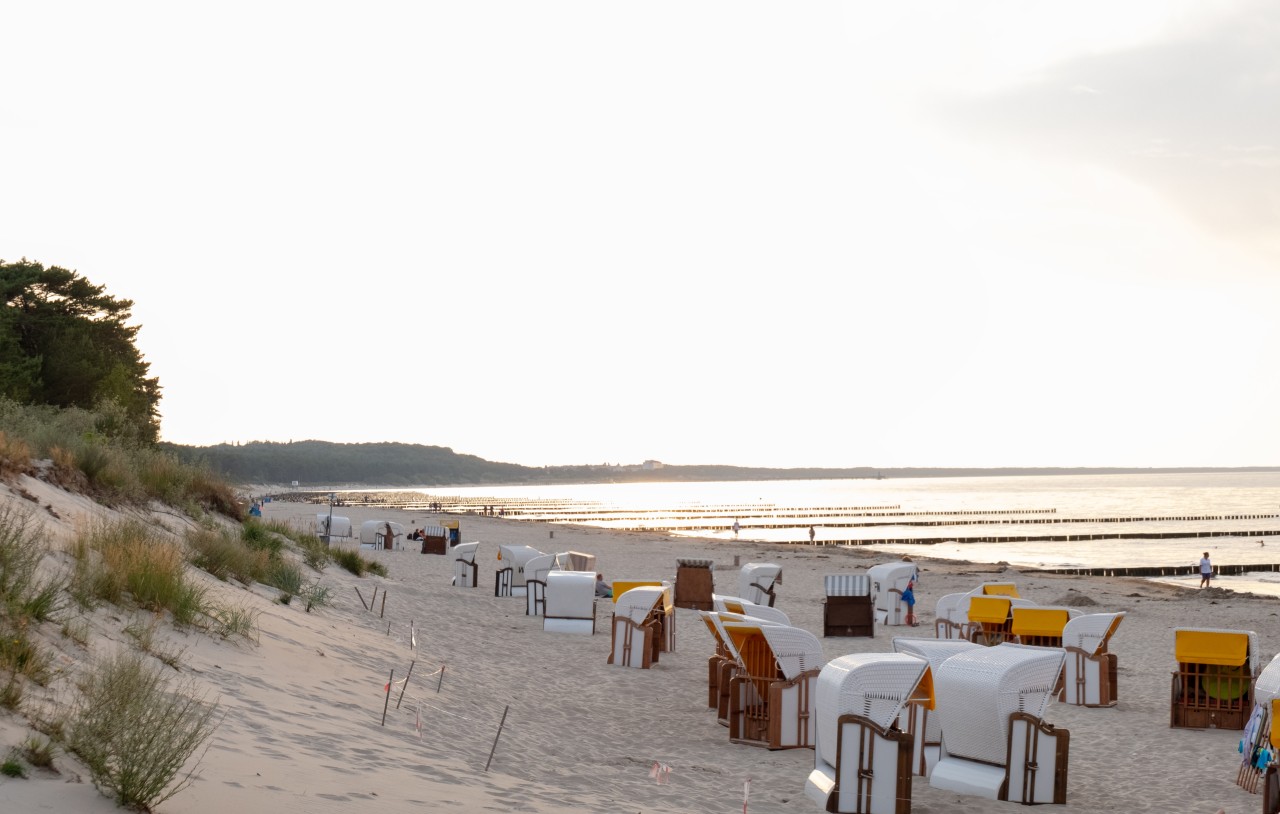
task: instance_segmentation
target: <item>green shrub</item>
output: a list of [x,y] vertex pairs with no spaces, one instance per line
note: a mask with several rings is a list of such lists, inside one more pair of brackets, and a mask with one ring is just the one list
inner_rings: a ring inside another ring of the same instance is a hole
[[156,612],[169,611],[177,624],[190,624],[202,614],[205,591],[202,587],[188,580],[183,550],[176,544],[160,538],[154,530],[135,520],[98,525],[85,535],[83,544],[74,546],[72,552],[77,561],[71,582],[71,592],[83,606],[89,607],[96,599],[122,605],[127,595],[136,605]]
[[304,584],[303,576],[298,566],[291,562],[280,560],[272,563],[265,574],[263,582],[290,595],[297,595],[302,591]]
[[0,775],[12,778],[25,778],[26,774],[25,769],[18,757],[16,748],[10,752],[3,762],[0,762]]
[[338,548],[331,550],[331,557],[336,564],[345,569],[356,576],[363,576],[367,570],[368,562],[356,551]]
[[83,677],[79,685],[81,694],[68,727],[68,748],[84,761],[96,787],[122,805],[147,812],[190,785],[200,758],[184,774],[184,767],[211,736],[218,725],[216,704],[207,703],[189,683],[171,687],[158,666],[148,665],[138,653],[126,652],[100,663]]
[[0,685],[0,708],[17,711],[20,706],[23,694],[23,685],[16,673],[10,672]]
[[309,613],[314,608],[323,607],[329,604],[332,594],[330,587],[320,585],[318,582],[314,584],[306,586],[298,593],[306,602],[305,611]]
[[23,743],[21,749],[23,758],[31,765],[35,767],[52,769],[57,752],[57,748],[50,739],[33,736]]
[[213,606],[206,609],[206,615],[210,621],[210,630],[223,639],[241,638],[256,644],[259,639],[258,618],[261,612],[243,607]]
[[264,551],[253,551],[240,539],[223,530],[201,529],[187,534],[186,541],[191,551],[191,563],[221,580],[234,578],[247,584],[262,581],[269,565],[269,555]]
[[315,537],[305,537],[297,541],[299,549],[307,566],[317,571],[322,571],[332,560],[331,552],[323,540]]
[[62,578],[41,579],[38,575],[38,568],[47,548],[43,538],[43,530],[30,511],[23,511],[6,504],[0,507],[0,605],[9,615],[19,618],[32,618],[44,622],[61,608],[64,583]]
[[260,522],[251,518],[243,523],[241,535],[243,541],[249,548],[260,551],[266,551],[270,557],[278,557],[284,547],[280,538]]
[[23,676],[41,684],[46,683],[50,676],[50,657],[29,634],[26,624],[10,619],[0,619],[0,670],[4,670],[12,676]]

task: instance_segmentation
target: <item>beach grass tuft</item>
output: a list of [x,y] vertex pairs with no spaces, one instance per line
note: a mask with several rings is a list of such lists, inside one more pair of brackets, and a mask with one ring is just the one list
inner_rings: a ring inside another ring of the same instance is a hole
[[96,787],[122,806],[148,812],[192,783],[199,759],[184,774],[184,766],[209,741],[219,722],[216,703],[207,703],[190,682],[174,686],[162,675],[160,667],[147,664],[139,654],[125,651],[95,665],[79,682],[80,696],[68,725],[68,748],[84,762]]

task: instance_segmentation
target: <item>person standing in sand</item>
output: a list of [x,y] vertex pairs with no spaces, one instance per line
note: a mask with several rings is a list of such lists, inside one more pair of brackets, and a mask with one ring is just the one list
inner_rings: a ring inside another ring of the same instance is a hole
[[813,544],[815,540],[815,536],[816,534],[814,526],[810,525],[808,532],[810,543]]
[[1199,563],[1201,578],[1200,588],[1209,587],[1212,574],[1212,566],[1210,561],[1209,552],[1206,551]]
[[732,526],[732,530],[736,539],[738,536],[740,529],[740,525],[738,519],[735,518],[735,520]]

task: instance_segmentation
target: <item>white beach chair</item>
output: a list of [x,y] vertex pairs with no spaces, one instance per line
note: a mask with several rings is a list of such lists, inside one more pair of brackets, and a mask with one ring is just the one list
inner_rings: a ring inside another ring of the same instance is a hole
[[[926,702],[910,702],[903,708],[898,727],[912,737],[912,773],[926,778],[939,757],[941,738],[941,723],[936,711],[936,701],[931,695]],[[894,652],[913,656],[927,661],[934,675],[942,663],[952,656],[982,646],[971,642],[957,639],[947,640],[899,637],[892,640]]]
[[896,626],[907,624],[908,605],[902,601],[902,595],[917,574],[916,564],[909,561],[895,561],[874,566],[868,569],[867,574],[871,582],[871,591],[876,622],[880,624]]
[[738,654],[739,670],[730,680],[729,701],[729,734],[732,741],[765,746],[770,749],[811,748],[814,742],[814,719],[811,708],[813,685],[825,660],[820,641],[812,634],[800,628],[770,624],[758,619],[722,620],[723,628]]
[[1068,704],[1096,707],[1115,706],[1118,697],[1116,656],[1108,651],[1108,644],[1124,616],[1124,612],[1084,614],[1069,620],[1063,630],[1062,644],[1067,654],[1062,700]]
[[648,669],[658,659],[662,634],[660,629],[665,615],[665,588],[656,586],[644,586],[633,588],[614,598],[614,609],[611,625],[612,647],[607,663],[621,666]]
[[546,573],[545,588],[545,602],[544,631],[584,634],[590,635],[595,633],[595,572],[553,570]]
[[805,783],[805,795],[829,812],[855,812],[859,814],[903,814],[910,811],[911,787],[911,737],[895,726],[904,704],[913,699],[926,706],[932,701],[927,661],[904,654],[851,654],[834,659],[822,668],[815,685],[816,728],[815,765]]
[[824,576],[823,637],[874,637],[874,611],[871,593],[871,578],[864,574],[829,574]]
[[525,567],[529,560],[542,555],[541,551],[526,545],[499,545],[497,558],[502,567],[495,572],[495,596],[525,596],[527,591]]
[[933,674],[937,714],[941,725],[941,746],[938,760],[929,775],[930,786],[960,794],[1032,804],[1066,802],[1069,733],[1045,723],[1041,718],[1056,688],[1066,655],[1063,650],[1005,644],[959,652],[943,662]]
[[739,596],[746,601],[761,605],[773,606],[776,598],[775,590],[776,586],[781,584],[781,566],[773,563],[748,563],[741,567],[739,578]]
[[559,570],[556,555],[543,554],[530,558],[524,565],[526,596],[526,615],[539,616],[545,612],[547,579],[548,574],[553,570]]
[[1193,628],[1178,628],[1174,630],[1176,668],[1172,676],[1170,726],[1174,728],[1196,728],[1243,729],[1253,709],[1253,682],[1262,668],[1256,632]]
[[452,584],[456,587],[475,588],[478,584],[478,566],[476,559],[480,542],[469,542],[454,546],[453,551],[455,555]]

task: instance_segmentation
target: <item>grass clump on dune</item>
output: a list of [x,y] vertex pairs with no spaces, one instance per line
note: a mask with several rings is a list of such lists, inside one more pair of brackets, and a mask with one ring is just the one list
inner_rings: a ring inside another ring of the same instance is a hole
[[150,811],[191,784],[198,761],[183,773],[188,761],[206,744],[218,725],[217,705],[209,703],[190,684],[170,685],[158,665],[150,664],[139,653],[123,652],[98,664],[79,681],[81,695],[69,719],[67,747],[84,761],[96,787],[120,805],[142,811]]
[[357,576],[362,576],[366,573],[371,573],[380,576],[387,576],[387,569],[381,563],[367,559],[360,555],[358,551],[346,549],[334,549],[329,553],[336,564]]
[[139,607],[155,612],[170,611],[176,625],[193,624],[204,611],[205,589],[187,578],[185,554],[178,544],[164,539],[153,529],[137,521],[121,521],[98,525],[80,538],[73,550],[76,561],[72,592],[83,605],[91,607],[97,600],[119,605],[128,600]]

